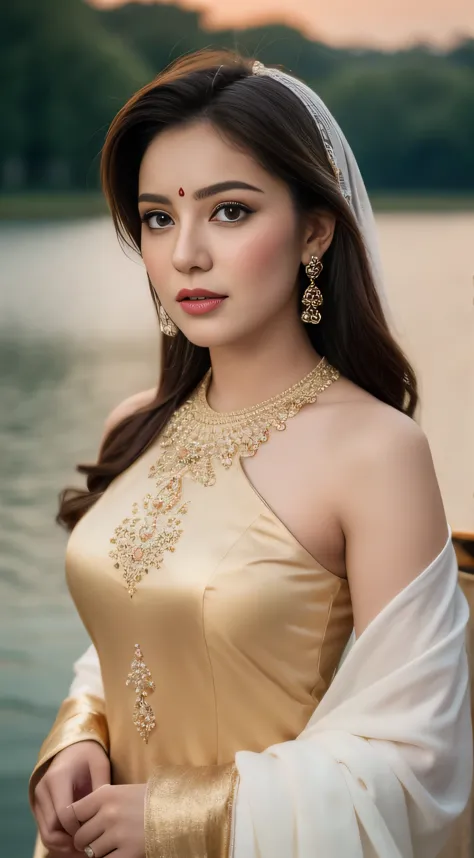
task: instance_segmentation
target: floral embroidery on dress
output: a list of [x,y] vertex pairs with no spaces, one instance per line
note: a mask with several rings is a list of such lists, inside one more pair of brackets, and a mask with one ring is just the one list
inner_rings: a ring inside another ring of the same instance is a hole
[[177,511],[177,515],[166,517],[180,501],[182,488],[181,478],[173,478],[155,495],[147,494],[142,503],[142,515],[138,504],[134,504],[132,508],[133,518],[125,518],[115,530],[115,535],[110,541],[115,546],[108,556],[116,561],[115,568],[122,569],[130,597],[135,593],[137,585],[148,572],[150,567],[159,569],[163,562],[165,551],[173,552],[182,533],[180,516],[187,514],[188,503],[182,504]]
[[134,685],[134,689],[136,696],[133,714],[133,722],[137,729],[140,735],[147,745],[150,734],[156,725],[155,715],[150,705],[146,700],[147,696],[155,690],[155,684],[151,677],[151,673],[144,661],[142,653],[139,644],[135,644],[135,657],[131,664],[131,670],[126,681],[127,686]]

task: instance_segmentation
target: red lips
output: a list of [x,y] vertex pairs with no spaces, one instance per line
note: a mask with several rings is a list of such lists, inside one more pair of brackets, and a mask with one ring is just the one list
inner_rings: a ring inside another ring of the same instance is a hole
[[219,298],[221,299],[227,297],[227,296],[217,293],[215,293],[209,290],[200,288],[194,289],[181,289],[178,294],[176,299],[178,302],[190,298],[208,297],[209,298]]

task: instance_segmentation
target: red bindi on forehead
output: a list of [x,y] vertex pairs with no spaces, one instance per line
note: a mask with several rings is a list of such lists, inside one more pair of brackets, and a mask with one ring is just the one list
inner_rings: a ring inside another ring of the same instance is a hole
[[185,194],[185,193],[182,187],[180,187],[179,192],[179,196],[183,197]]

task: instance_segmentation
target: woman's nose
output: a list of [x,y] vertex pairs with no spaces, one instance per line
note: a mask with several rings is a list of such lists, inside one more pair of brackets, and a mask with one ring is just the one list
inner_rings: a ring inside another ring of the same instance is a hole
[[189,228],[183,228],[179,233],[174,247],[172,261],[175,268],[182,273],[188,273],[193,269],[209,270],[212,266],[212,259],[208,248],[202,235],[198,230]]

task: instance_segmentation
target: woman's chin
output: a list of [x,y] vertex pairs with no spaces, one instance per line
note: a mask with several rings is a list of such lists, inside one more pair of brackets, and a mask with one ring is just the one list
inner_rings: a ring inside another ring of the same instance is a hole
[[214,348],[229,345],[234,342],[239,338],[239,334],[235,331],[230,330],[220,322],[215,325],[184,325],[181,329],[185,337],[195,346],[206,348]]
[[204,334],[204,332],[191,335],[183,332],[189,341],[195,346],[203,348],[215,348],[227,345],[233,341],[217,334],[214,336]]

